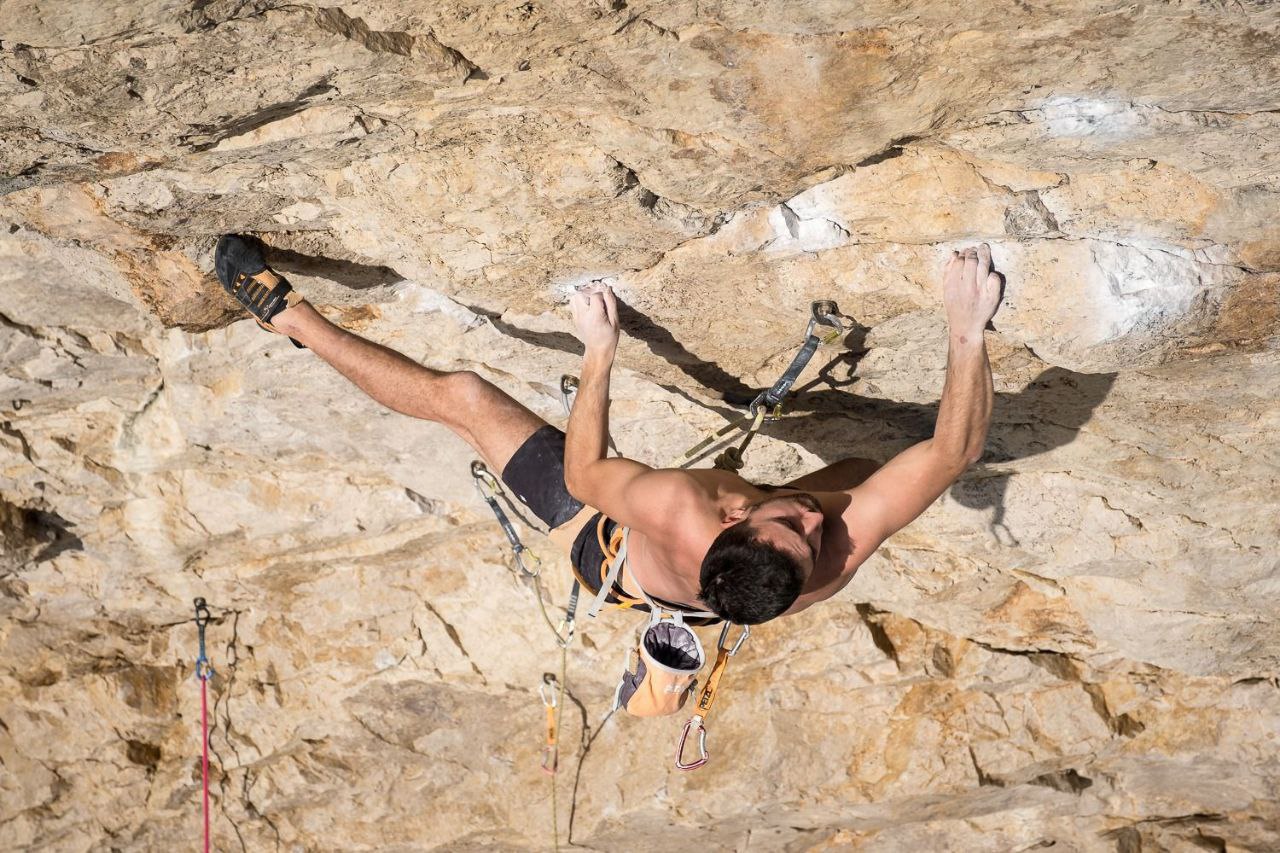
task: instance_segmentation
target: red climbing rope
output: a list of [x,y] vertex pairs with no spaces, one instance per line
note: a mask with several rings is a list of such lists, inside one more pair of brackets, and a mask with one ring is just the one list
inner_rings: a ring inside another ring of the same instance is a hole
[[195,667],[196,675],[201,683],[202,760],[203,814],[203,853],[209,853],[210,847],[209,769],[208,751],[209,741],[207,692],[208,681],[215,673],[205,653],[205,629],[211,617],[204,598],[196,598],[194,602],[199,642],[199,653]]
[[207,679],[201,678],[202,731],[202,767],[204,851],[208,853],[210,846],[209,788],[208,773],[208,733],[207,710]]

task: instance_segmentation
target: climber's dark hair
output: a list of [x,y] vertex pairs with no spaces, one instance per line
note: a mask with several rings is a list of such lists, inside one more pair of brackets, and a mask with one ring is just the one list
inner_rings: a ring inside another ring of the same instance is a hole
[[762,623],[781,615],[798,599],[803,586],[803,568],[793,556],[756,537],[756,531],[745,520],[723,530],[712,543],[701,565],[699,597],[709,609],[728,622],[745,625]]

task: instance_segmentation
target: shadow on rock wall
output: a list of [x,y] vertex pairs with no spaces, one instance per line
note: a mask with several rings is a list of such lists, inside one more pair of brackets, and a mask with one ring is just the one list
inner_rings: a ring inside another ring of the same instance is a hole
[[[992,530],[1004,545],[1019,544],[1004,524],[1004,500],[1011,474],[998,471],[1002,464],[1043,454],[1071,443],[1081,429],[1107,397],[1116,380],[1117,373],[1085,374],[1054,366],[1045,369],[1018,392],[996,392],[986,447],[977,474],[958,481],[950,490],[951,497],[964,506],[980,510],[993,509]],[[837,417],[849,424],[849,433],[879,436],[880,443],[917,442],[932,436],[940,405],[901,402],[840,389],[855,383],[862,337],[855,333],[856,344],[823,367],[816,378],[798,391],[787,407],[792,414],[809,416],[785,418],[767,426],[765,434],[804,447],[829,464],[854,453],[854,442],[831,434],[830,430],[814,429],[813,420]],[[897,451],[879,452],[864,440],[856,442],[857,450],[882,463]]]

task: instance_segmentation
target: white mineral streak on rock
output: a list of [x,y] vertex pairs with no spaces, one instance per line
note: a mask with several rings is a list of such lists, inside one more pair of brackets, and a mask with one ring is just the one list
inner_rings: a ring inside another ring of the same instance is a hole
[[1055,137],[1109,136],[1121,139],[1133,136],[1145,125],[1142,114],[1134,105],[1123,101],[1112,101],[1088,97],[1057,96],[1048,99],[1032,109],[1022,111],[1027,117],[1044,121],[1050,134]]
[[[574,286],[612,282],[625,305],[610,424],[622,454],[662,465],[738,412],[723,402],[771,383],[798,345],[812,299],[835,298],[860,328],[814,360],[787,417],[764,427],[744,474],[774,484],[851,455],[883,460],[931,433],[948,357],[939,276],[951,250],[987,241],[1008,288],[988,341],[998,395],[985,457],[915,523],[890,539],[838,598],[800,617],[758,627],[731,667],[710,723],[711,765],[689,776],[669,767],[681,719],[605,718],[635,620],[616,613],[583,621],[569,662],[558,793],[560,842],[595,850],[1280,850],[1280,265],[1278,20],[1266,3],[1102,9],[1074,2],[971,7],[963,26],[943,4],[459,4],[367,0],[345,5],[21,0],[0,11],[0,629],[0,848],[189,850],[199,829],[199,712],[191,599],[209,599],[215,849],[545,849],[551,846],[550,784],[540,770],[545,715],[535,690],[559,655],[467,471],[473,451],[442,427],[383,411],[316,358],[261,330],[224,296],[211,274],[213,238],[228,231],[261,233],[274,266],[334,321],[439,370],[473,369],[560,427],[559,377],[580,366],[566,304]],[[520,529],[546,563],[539,585],[554,621],[567,593],[567,568],[534,528]]]
[[1139,332],[1156,336],[1167,330],[1190,310],[1196,296],[1202,294],[1206,288],[1201,266],[1190,257],[1190,253],[1153,246],[1105,244],[1090,242],[1091,268],[1096,274],[1097,297],[1092,309],[1096,316],[1104,318],[1108,324],[1096,340],[1085,337],[1080,343],[1087,346]]

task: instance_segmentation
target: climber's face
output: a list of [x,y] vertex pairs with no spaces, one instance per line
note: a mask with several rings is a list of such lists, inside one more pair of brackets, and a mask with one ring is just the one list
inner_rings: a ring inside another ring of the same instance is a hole
[[754,505],[750,510],[747,518],[758,538],[795,557],[803,569],[807,580],[813,569],[820,551],[824,517],[820,503],[811,494],[800,492],[792,492],[768,498]]

